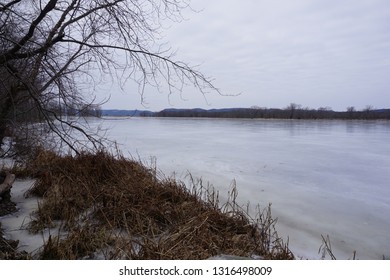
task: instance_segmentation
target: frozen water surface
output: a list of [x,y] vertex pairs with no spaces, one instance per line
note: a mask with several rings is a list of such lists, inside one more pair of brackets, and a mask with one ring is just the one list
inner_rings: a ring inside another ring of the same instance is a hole
[[258,204],[265,207],[271,202],[273,215],[278,218],[277,229],[280,235],[289,238],[290,247],[298,258],[317,259],[321,257],[318,250],[322,242],[321,235],[329,235],[334,253],[338,259],[350,259],[356,249],[358,259],[390,259],[390,123],[385,121],[332,121],[276,120],[202,119],[163,118],[133,118],[105,121],[104,127],[110,127],[109,136],[118,141],[122,151],[147,162],[154,156],[157,160],[157,166],[167,175],[175,173],[178,178],[183,178],[189,171],[194,176],[210,182],[222,193],[227,193],[232,181],[236,180],[240,203],[245,204],[249,201],[253,208]]
[[[93,125],[109,128],[108,136],[117,141],[123,154],[150,163],[152,158],[157,158],[157,167],[168,176],[173,174],[181,180],[190,172],[193,176],[209,182],[223,195],[227,194],[234,179],[237,185],[239,203],[246,205],[249,201],[254,214],[256,204],[265,207],[271,202],[273,216],[278,218],[277,228],[279,235],[289,240],[289,246],[297,258],[320,259],[318,250],[322,242],[321,235],[329,235],[334,253],[338,259],[350,259],[356,249],[357,259],[390,259],[390,121],[331,121],[204,119],[162,118],[129,118],[110,120],[92,120]],[[23,229],[30,217],[31,212],[36,205],[36,200],[28,200],[27,205],[23,195],[24,191],[31,186],[32,181],[24,182],[15,181],[12,191],[12,196],[22,209],[15,215],[0,218],[3,226],[12,238],[24,240],[21,244],[25,250],[32,251],[39,247],[47,236],[31,236]]]

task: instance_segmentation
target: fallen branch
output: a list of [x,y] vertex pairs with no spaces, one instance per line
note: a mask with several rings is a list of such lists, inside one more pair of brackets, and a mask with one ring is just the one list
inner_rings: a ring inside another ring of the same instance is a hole
[[4,196],[2,195],[4,194],[12,188],[12,185],[15,180],[15,175],[7,171],[6,174],[6,176],[4,180],[0,185],[0,196]]

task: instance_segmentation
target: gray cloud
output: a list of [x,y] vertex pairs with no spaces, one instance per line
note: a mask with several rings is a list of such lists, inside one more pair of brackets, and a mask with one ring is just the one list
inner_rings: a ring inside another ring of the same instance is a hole
[[[195,64],[200,64],[199,69],[209,75],[215,77],[217,86],[226,94],[243,93],[236,97],[207,96],[212,107],[252,106],[282,107],[292,102],[315,108],[322,106],[329,106],[337,110],[342,110],[351,105],[361,108],[368,104],[378,108],[390,106],[390,2],[377,0],[342,0],[338,1],[318,0],[280,0],[246,1],[198,0],[193,2],[193,7],[202,11],[198,13],[186,13],[187,20],[168,29],[164,38],[178,51],[177,57]],[[151,91],[147,92],[150,109],[160,109],[171,105],[177,107],[208,107],[203,98],[191,88],[186,88],[183,95],[188,101],[173,97],[172,104],[168,104],[166,96],[158,95]],[[133,96],[127,107],[139,107],[139,100]],[[113,98],[112,102],[108,104],[115,108],[117,100]]]

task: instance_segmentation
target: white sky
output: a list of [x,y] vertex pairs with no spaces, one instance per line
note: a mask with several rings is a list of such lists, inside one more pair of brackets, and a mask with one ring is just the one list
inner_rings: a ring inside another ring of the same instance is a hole
[[185,16],[187,20],[176,24],[164,32],[165,40],[177,53],[176,59],[195,65],[206,75],[214,78],[216,86],[225,94],[241,94],[236,96],[221,96],[215,93],[207,94],[207,103],[202,95],[192,87],[185,88],[182,96],[172,96],[169,101],[167,95],[158,92],[153,88],[148,88],[145,93],[146,105],[141,105],[140,97],[134,85],[129,82],[123,93],[114,86],[100,90],[99,96],[104,96],[103,92],[110,92],[112,98],[102,108],[135,109],[147,109],[155,111],[170,107],[183,108],[200,108],[246,107],[257,106],[271,108],[282,108],[293,102],[312,108],[324,107],[328,106],[335,110],[345,110],[347,106],[354,106],[359,110],[370,104],[376,108],[390,108],[390,0],[237,0],[192,0],[192,7],[196,10],[203,10],[198,13],[186,12]]

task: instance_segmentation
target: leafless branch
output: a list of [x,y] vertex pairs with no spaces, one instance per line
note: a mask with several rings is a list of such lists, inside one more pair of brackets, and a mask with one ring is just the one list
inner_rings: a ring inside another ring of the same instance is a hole
[[80,132],[92,142],[96,143],[95,139],[76,124],[69,122],[50,106],[54,103],[69,109],[81,108],[88,103],[80,89],[81,79],[85,78],[92,83],[107,75],[115,80],[121,86],[130,80],[138,83],[142,103],[144,99],[145,88],[149,85],[162,90],[164,84],[168,89],[168,97],[175,93],[180,94],[186,84],[192,84],[204,95],[210,91],[220,92],[214,85],[212,80],[187,63],[174,58],[175,54],[159,42],[159,34],[164,20],[181,21],[181,10],[189,7],[188,0],[147,0],[143,1],[107,0],[68,0],[26,1],[14,0],[0,5],[0,78],[3,83],[4,93],[0,102],[0,139],[4,136],[6,119],[17,107],[20,96],[27,97],[52,130],[63,141],[71,145],[67,128]]

